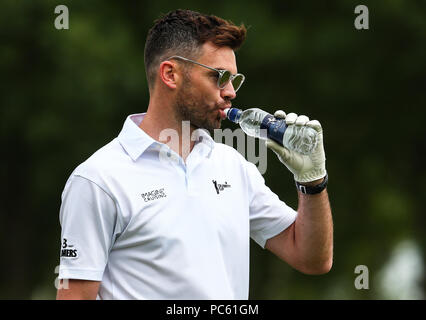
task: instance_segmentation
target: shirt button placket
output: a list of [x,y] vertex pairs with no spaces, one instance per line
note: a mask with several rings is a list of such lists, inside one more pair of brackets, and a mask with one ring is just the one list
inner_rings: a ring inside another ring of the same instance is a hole
[[195,180],[192,174],[194,165],[195,164],[194,160],[195,160],[194,156],[191,152],[191,157],[188,157],[187,159],[185,175],[186,179],[187,191],[189,195],[196,195],[197,193],[195,182]]

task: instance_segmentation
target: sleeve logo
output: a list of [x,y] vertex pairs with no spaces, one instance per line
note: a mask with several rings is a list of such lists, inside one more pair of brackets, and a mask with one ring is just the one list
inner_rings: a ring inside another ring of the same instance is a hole
[[62,241],[61,246],[61,255],[59,256],[66,258],[77,258],[78,256],[78,252],[76,248],[72,244],[68,244],[68,241],[65,237]]

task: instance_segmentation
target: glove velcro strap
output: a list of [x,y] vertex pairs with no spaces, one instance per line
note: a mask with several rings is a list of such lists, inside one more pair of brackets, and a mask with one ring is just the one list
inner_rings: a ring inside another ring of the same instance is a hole
[[301,175],[294,174],[295,181],[302,183],[310,182],[324,178],[327,173],[327,172],[325,169],[321,168],[313,170],[312,170]]

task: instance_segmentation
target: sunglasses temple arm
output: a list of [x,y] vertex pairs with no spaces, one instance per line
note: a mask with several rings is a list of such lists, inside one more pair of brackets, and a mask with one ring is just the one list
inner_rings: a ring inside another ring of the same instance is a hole
[[216,69],[200,63],[187,58],[186,58],[179,56],[173,56],[168,59],[175,58],[187,61],[209,69],[215,71],[220,72],[220,71]]

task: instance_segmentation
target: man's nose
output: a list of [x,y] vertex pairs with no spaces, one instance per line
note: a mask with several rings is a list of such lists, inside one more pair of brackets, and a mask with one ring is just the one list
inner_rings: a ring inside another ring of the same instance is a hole
[[232,83],[230,80],[222,90],[221,88],[221,97],[225,100],[231,100],[235,98],[236,97],[236,93]]

